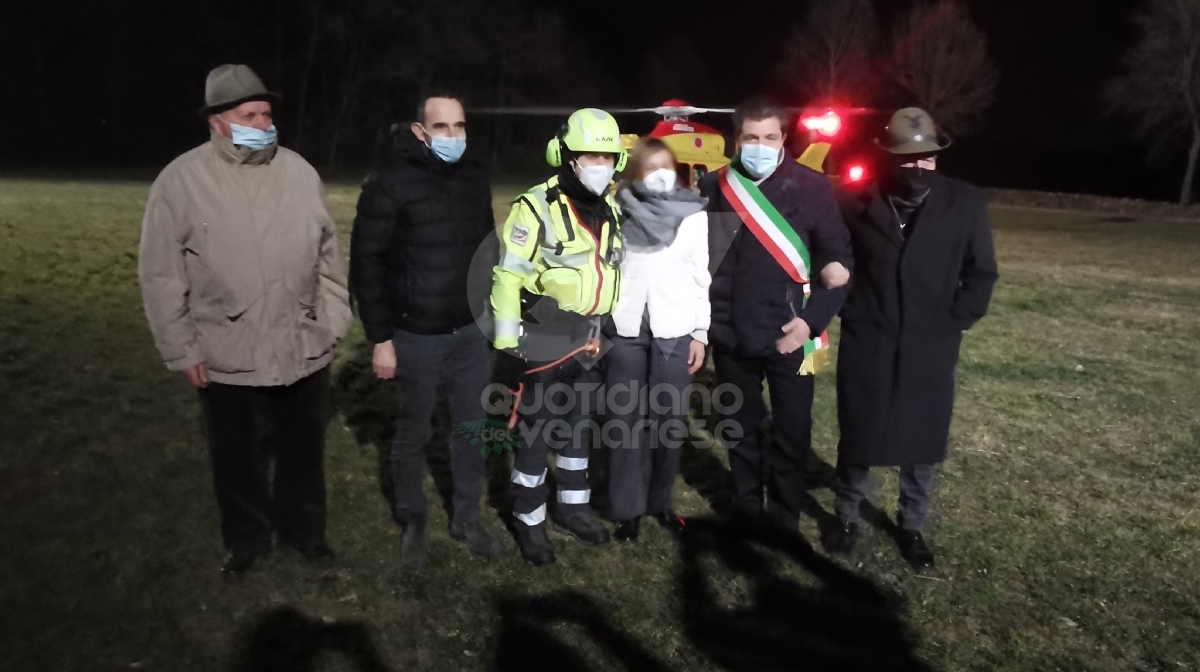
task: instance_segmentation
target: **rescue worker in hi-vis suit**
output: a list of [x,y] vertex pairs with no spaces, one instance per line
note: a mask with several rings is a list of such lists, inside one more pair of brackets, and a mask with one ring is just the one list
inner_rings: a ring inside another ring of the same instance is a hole
[[534,566],[549,565],[556,559],[547,533],[548,453],[554,449],[557,492],[549,515],[557,531],[574,536],[587,545],[607,544],[610,532],[591,512],[587,454],[592,437],[590,415],[598,411],[602,378],[597,366],[605,348],[600,335],[601,320],[611,313],[620,296],[622,244],[618,231],[617,207],[611,189],[613,176],[625,163],[618,124],[608,112],[590,108],[577,111],[547,147],[547,163],[559,169],[558,174],[517,198],[502,230],[502,259],[494,272],[492,299],[496,323],[495,347],[521,358],[521,381],[513,411],[521,437],[512,478],[514,498],[514,533],[523,557]]

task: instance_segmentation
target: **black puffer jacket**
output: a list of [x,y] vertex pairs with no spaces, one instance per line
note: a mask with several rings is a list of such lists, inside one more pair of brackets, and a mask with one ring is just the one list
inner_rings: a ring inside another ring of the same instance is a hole
[[[767,356],[776,352],[775,342],[783,336],[782,327],[797,315],[807,323],[815,336],[824,331],[840,309],[846,294],[846,289],[828,290],[820,284],[819,273],[826,263],[839,261],[849,269],[853,267],[849,234],[842,220],[833,188],[827,177],[798,163],[787,153],[782,163],[771,176],[758,185],[763,194],[787,220],[811,252],[813,289],[810,299],[805,306],[802,285],[795,282],[743,224],[721,191],[718,171],[710,174],[699,183],[701,193],[708,198],[710,271],[713,277],[710,293],[712,321],[708,337],[715,346],[736,350],[744,356]],[[735,160],[734,167],[741,170],[740,164]]]
[[[391,339],[395,328],[419,334],[444,334],[470,323],[483,311],[490,284],[491,268],[499,261],[488,177],[483,169],[464,160],[454,164],[444,163],[414,139],[400,150],[394,161],[367,179],[358,203],[351,244],[350,286],[369,340],[376,343]],[[469,281],[481,287],[469,288]]]

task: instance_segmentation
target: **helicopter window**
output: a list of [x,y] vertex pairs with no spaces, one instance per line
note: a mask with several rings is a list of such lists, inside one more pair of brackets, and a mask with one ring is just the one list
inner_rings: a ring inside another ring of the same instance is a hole
[[687,164],[681,163],[676,165],[676,169],[679,185],[686,188],[691,186],[691,171],[692,167]]

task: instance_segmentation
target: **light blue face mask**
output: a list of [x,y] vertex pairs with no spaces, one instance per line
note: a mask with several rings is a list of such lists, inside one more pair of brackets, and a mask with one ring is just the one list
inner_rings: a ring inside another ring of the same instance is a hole
[[431,135],[431,140],[429,146],[431,150],[438,158],[447,163],[454,163],[460,160],[464,153],[466,148],[466,138],[451,137]]
[[742,145],[740,151],[740,159],[743,166],[752,177],[760,180],[769,177],[777,168],[781,159],[782,148],[773,148],[761,143]]
[[265,130],[230,123],[233,144],[242,146],[255,151],[262,150],[276,142],[277,132],[274,124]]

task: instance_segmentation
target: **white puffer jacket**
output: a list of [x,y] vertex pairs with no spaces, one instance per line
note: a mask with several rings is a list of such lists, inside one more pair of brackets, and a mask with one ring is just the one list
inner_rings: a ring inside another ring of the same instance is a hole
[[711,313],[709,299],[710,274],[708,268],[708,221],[706,212],[702,211],[689,216],[682,221],[675,239],[670,246],[650,253],[628,252],[621,265],[622,279],[621,295],[613,316],[616,328],[621,337],[638,337],[644,310],[648,305],[651,331],[655,338],[678,338],[689,334],[706,345]]

